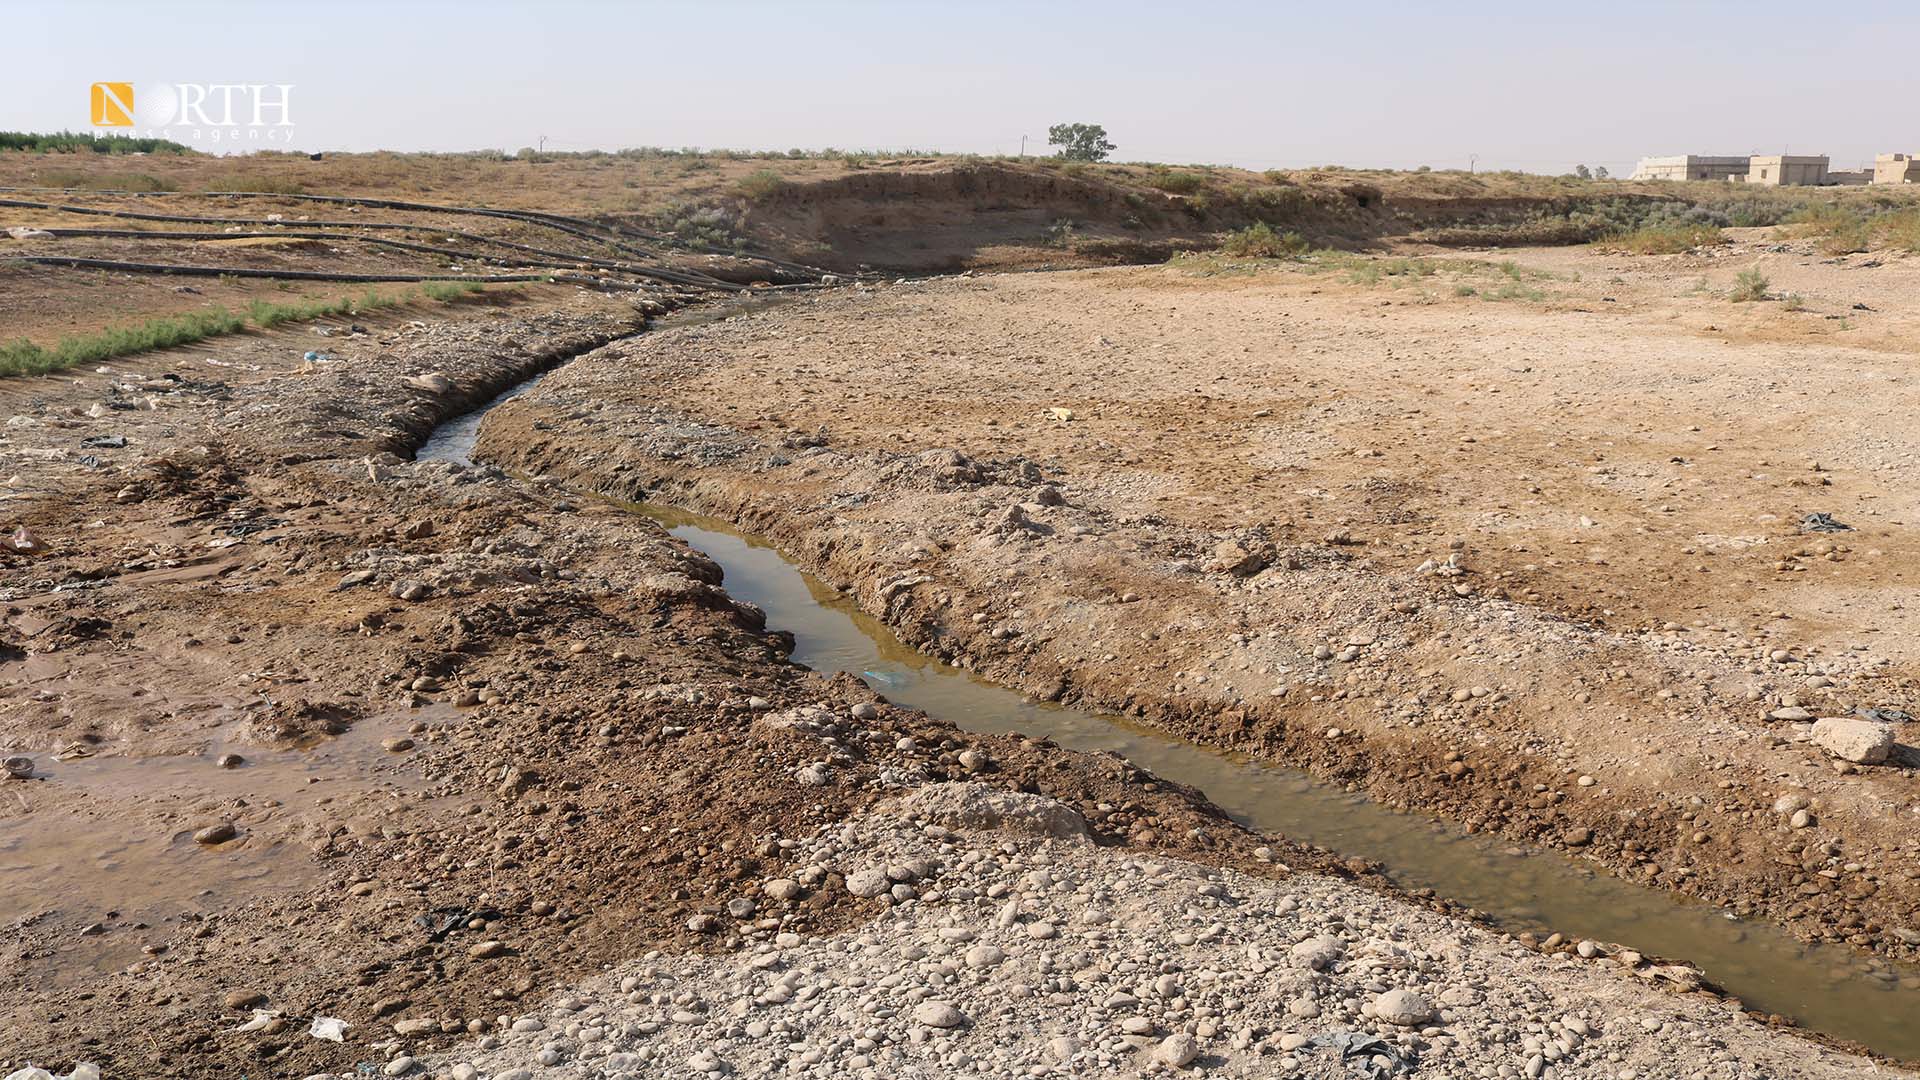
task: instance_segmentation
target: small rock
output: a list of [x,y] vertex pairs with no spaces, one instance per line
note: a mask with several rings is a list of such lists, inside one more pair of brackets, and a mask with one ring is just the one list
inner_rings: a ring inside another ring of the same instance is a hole
[[1823,718],[1816,721],[1812,731],[1812,740],[1836,758],[1857,764],[1879,764],[1886,762],[1894,747],[1895,741],[1891,725],[1868,720],[1849,718]]
[[1302,941],[1292,947],[1291,955],[1296,966],[1317,971],[1326,970],[1338,960],[1343,950],[1343,944],[1339,938],[1329,935],[1322,935]]
[[265,993],[254,990],[235,990],[227,993],[223,999],[223,1007],[230,1011],[249,1009],[267,1002],[268,997]]
[[778,878],[767,881],[762,888],[763,892],[768,896],[779,901],[791,901],[797,899],[802,895],[803,889],[796,881],[786,878]]
[[912,1015],[915,1022],[929,1027],[946,1029],[958,1027],[966,1023],[966,1017],[960,1010],[948,1003],[940,1001],[924,1001],[915,1007]]
[[1396,989],[1381,995],[1374,1000],[1374,1013],[1380,1020],[1399,1026],[1417,1026],[1432,1018],[1434,1011],[1433,1006],[1424,995],[1412,990]]
[[865,898],[877,897],[887,892],[892,883],[883,869],[868,869],[855,872],[846,876],[846,888],[853,895]]
[[1199,1055],[1199,1046],[1195,1036],[1185,1032],[1178,1032],[1161,1041],[1152,1054],[1156,1061],[1174,1068],[1183,1068],[1192,1063]]
[[508,951],[505,943],[497,940],[487,940],[475,944],[468,949],[470,957],[481,960],[494,958],[503,955]]
[[238,835],[236,827],[231,822],[221,822],[216,824],[204,827],[193,834],[193,839],[198,843],[204,845],[215,845],[235,839]]

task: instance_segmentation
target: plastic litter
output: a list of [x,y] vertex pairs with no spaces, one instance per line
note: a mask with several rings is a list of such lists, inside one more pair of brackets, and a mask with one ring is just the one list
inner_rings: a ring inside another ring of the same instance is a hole
[[6,231],[11,238],[18,240],[45,239],[53,238],[54,234],[45,230],[24,226],[9,227]]
[[1805,516],[1801,524],[1802,531],[1811,532],[1829,532],[1852,531],[1852,527],[1836,520],[1831,514],[1824,512],[1815,512]]
[[29,1065],[6,1076],[3,1080],[100,1080],[100,1073],[97,1066],[89,1062],[78,1062],[70,1073],[56,1075],[45,1069]]
[[0,771],[4,771],[7,777],[13,779],[28,779],[33,775],[35,768],[33,761],[30,757],[19,755],[5,757],[4,761],[0,761]]
[[83,439],[81,445],[88,448],[102,448],[115,449],[124,448],[129,444],[125,436],[116,434],[91,436]]
[[905,684],[905,676],[900,673],[876,671],[872,670],[863,670],[862,674],[872,682],[884,686],[898,687]]
[[341,1019],[323,1016],[314,1018],[309,1029],[309,1034],[315,1038],[339,1043],[344,1041],[344,1032],[350,1025]]
[[309,350],[303,354],[303,360],[310,362],[318,362],[329,361],[335,358],[332,354],[320,351]]
[[0,545],[17,554],[40,554],[48,551],[48,545],[35,534],[24,526],[21,526],[5,539],[0,541]]
[[1890,707],[1875,707],[1861,706],[1855,708],[1855,714],[1864,719],[1886,723],[1901,723],[1910,722],[1914,719],[1913,715],[1904,710]]
[[230,1029],[230,1033],[243,1033],[261,1030],[280,1017],[278,1010],[256,1009],[252,1011],[252,1018],[238,1027]]
[[1340,1059],[1349,1069],[1370,1080],[1389,1080],[1404,1073],[1410,1073],[1417,1064],[1417,1055],[1401,1051],[1378,1037],[1361,1032],[1348,1030],[1328,1033],[1314,1037],[1305,1045],[1315,1048],[1329,1048],[1337,1051]]

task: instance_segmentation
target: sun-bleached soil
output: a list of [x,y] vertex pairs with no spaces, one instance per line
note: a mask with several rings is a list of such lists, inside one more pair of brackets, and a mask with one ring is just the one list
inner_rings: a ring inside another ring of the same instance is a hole
[[[1903,957],[1920,949],[1920,789],[1914,779],[1915,570],[1916,389],[1909,368],[1920,317],[1920,261],[1889,256],[1825,259],[1793,241],[1749,233],[1706,256],[1638,257],[1561,249],[1419,259],[1246,263],[1199,257],[1162,267],[916,282],[838,292],[715,324],[632,340],[581,360],[487,420],[480,451],[513,468],[578,486],[717,513],[769,537],[929,651],[1044,697],[1124,711],[1192,739],[1311,769],[1389,801],[1603,862],[1625,876],[1777,920],[1800,934]],[[1859,713],[1896,746],[1883,764],[1843,762],[1811,740],[1815,720]],[[1757,265],[1797,301],[1727,299],[1736,271]],[[1809,514],[1830,514],[1846,531],[1806,531]]]

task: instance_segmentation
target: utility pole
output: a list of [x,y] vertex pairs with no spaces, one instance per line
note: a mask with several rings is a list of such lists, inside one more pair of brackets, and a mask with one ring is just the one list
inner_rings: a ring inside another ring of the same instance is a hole
[[538,136],[538,149],[540,152],[544,152],[544,147],[548,137],[543,134]]
[[1021,137],[1020,151],[1019,155],[1020,159],[1024,159],[1027,140],[1030,137],[1024,133]]
[[1472,174],[1476,172],[1478,155],[1476,154],[1469,154],[1469,173]]

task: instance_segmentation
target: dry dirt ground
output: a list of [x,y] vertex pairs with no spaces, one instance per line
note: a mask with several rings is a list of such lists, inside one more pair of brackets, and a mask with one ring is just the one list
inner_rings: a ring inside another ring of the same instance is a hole
[[[1195,797],[1123,766],[1013,739],[975,739],[893,708],[837,733],[844,784],[814,790],[795,778],[827,735],[765,718],[803,703],[841,713],[872,696],[858,682],[824,680],[783,661],[784,640],[714,586],[719,570],[642,519],[487,471],[405,460],[433,424],[561,357],[638,330],[638,314],[624,302],[585,294],[569,301],[457,309],[430,323],[395,316],[319,339],[310,328],[231,338],[56,377],[5,382],[5,515],[45,550],[0,554],[0,749],[32,759],[32,777],[0,786],[0,917],[8,929],[0,988],[0,1066],[94,1060],[115,1077],[297,1076],[353,1069],[399,1026],[419,1049],[487,1028],[503,1009],[647,948],[698,949],[847,925],[876,906],[832,888],[735,920],[725,904],[784,871],[782,839],[857,813],[879,768],[943,777],[969,745],[989,746],[997,766],[987,782],[1125,808],[1102,824],[1115,838],[1241,863],[1252,840]],[[352,1024],[344,1045],[308,1037],[308,1021],[324,1014]],[[262,1030],[230,1033],[260,1005],[283,1016]],[[331,359],[301,360],[318,343]]]
[[[853,931],[886,907],[799,862],[824,830],[862,817],[899,784],[961,780],[1056,798],[1092,823],[1096,844],[1285,879],[1284,865],[1390,887],[1365,867],[1237,828],[1196,793],[1042,740],[969,735],[785,662],[789,641],[719,587],[719,569],[646,522],[568,489],[640,493],[719,512],[774,537],[927,649],[1042,696],[1123,709],[1189,737],[1305,765],[1393,801],[1591,854],[1637,879],[1710,894],[1814,934],[1901,956],[1918,940],[1910,772],[1901,764],[1838,773],[1771,709],[1909,705],[1902,592],[1912,453],[1902,407],[1916,267],[1856,257],[1836,266],[1756,237],[1727,257],[1661,260],[1525,251],[1511,271],[1469,259],[1269,265],[1188,260],[1160,268],[862,286],[792,299],[722,323],[645,333],[635,300],[552,285],[238,335],[46,377],[1,381],[0,750],[32,760],[27,779],[0,781],[0,1066],[98,1060],[110,1076],[342,1076],[414,1056],[437,1075],[508,1021],[649,950],[730,954]],[[431,428],[531,373],[580,356],[484,425],[483,453],[514,472],[410,461]],[[1626,974],[1556,976],[1554,962],[1522,963],[1527,1001],[1564,1000],[1597,976],[1616,980],[1622,1016],[1669,999]],[[30,270],[0,282],[44,328],[91,326],[61,281]],[[1733,306],[1712,293],[1754,259],[1806,301]],[[1804,1044],[1742,1024],[1732,1063],[1793,1058]],[[1813,509],[1856,527],[1821,537],[1795,531]],[[310,1037],[314,1017],[347,1021],[343,1044]],[[1782,793],[1807,800],[1806,828],[1772,808]],[[108,278],[93,296],[109,314],[129,283]],[[1843,1075],[1853,1060],[1822,1056],[1806,1075]],[[785,900],[763,886],[790,877],[806,883]],[[1512,950],[1473,932],[1459,948]],[[153,291],[155,307],[206,299]]]
[[[577,486],[704,509],[767,535],[927,650],[1037,695],[1124,711],[1193,739],[1312,769],[1398,804],[1604,862],[1624,876],[1776,919],[1800,934],[1906,958],[1920,951],[1920,785],[1915,782],[1916,706],[1916,389],[1910,369],[1920,318],[1920,260],[1861,256],[1829,261],[1790,241],[1750,234],[1710,256],[1630,257],[1559,248],[1463,258],[1242,264],[1195,258],[1163,267],[930,281],[837,292],[724,323],[636,338],[582,360],[488,418],[480,451],[511,467]],[[1809,740],[1811,719],[1882,708],[1900,745],[1886,764],[1841,763]],[[1736,271],[1759,265],[1796,302],[1728,300]],[[1802,529],[1815,512],[1850,526],[1827,534]]]

